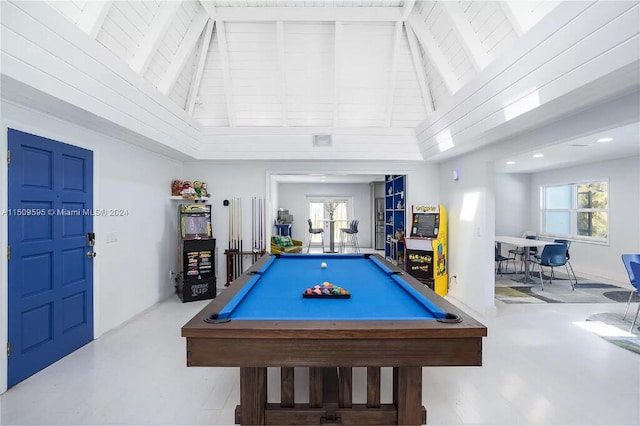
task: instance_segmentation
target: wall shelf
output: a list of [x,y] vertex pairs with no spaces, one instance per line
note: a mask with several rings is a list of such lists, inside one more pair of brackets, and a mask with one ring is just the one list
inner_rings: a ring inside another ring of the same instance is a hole
[[[385,257],[393,263],[403,268],[404,242],[404,237],[406,234],[406,219],[405,215],[406,203],[406,175],[385,175]],[[398,239],[398,231],[401,231],[402,237]]]

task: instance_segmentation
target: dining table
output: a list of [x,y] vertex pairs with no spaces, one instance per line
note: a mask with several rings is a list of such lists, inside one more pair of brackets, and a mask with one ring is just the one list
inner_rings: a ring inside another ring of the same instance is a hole
[[542,248],[547,245],[552,244],[558,244],[551,241],[508,236],[495,236],[495,241],[498,247],[498,253],[501,253],[501,244],[507,244],[524,248],[524,267],[525,269],[523,278],[513,278],[514,281],[526,283],[534,283],[530,276],[530,266],[529,268],[530,250],[533,247],[538,247]]
[[335,250],[335,240],[334,236],[335,230],[335,222],[346,222],[346,219],[318,219],[322,222],[329,225],[329,251],[325,251],[323,246],[323,252],[328,253],[337,253],[337,250]]

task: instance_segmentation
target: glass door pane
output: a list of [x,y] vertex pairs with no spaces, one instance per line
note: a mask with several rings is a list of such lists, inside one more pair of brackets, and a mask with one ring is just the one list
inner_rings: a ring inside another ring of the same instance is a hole
[[[350,197],[328,196],[315,197],[307,197],[307,201],[308,217],[311,221],[313,228],[323,228],[324,232],[326,249],[329,249],[333,236],[334,250],[338,250],[338,244],[340,240],[340,229],[348,226],[349,218],[349,213],[351,210],[351,202]],[[322,241],[321,235],[317,234],[310,235],[307,231],[307,238],[311,237],[311,246],[319,246]],[[331,235],[331,219],[333,219],[333,235]]]

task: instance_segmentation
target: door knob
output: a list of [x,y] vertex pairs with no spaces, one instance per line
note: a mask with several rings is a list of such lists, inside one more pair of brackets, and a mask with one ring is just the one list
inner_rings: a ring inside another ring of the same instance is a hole
[[97,253],[93,251],[88,251],[87,254],[86,254],[88,258],[95,258],[97,255]]

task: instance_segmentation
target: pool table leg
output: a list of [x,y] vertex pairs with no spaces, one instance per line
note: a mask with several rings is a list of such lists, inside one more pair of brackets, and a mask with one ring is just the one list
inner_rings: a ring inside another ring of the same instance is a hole
[[266,381],[267,367],[240,367],[240,416],[242,425],[263,425],[265,421],[265,407],[267,399],[267,390]]
[[409,367],[393,367],[393,402],[397,409],[398,421],[398,425],[420,425],[426,422],[425,414],[422,408],[422,367],[418,367],[411,366]]

